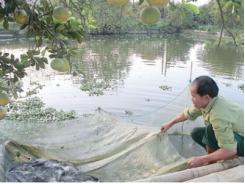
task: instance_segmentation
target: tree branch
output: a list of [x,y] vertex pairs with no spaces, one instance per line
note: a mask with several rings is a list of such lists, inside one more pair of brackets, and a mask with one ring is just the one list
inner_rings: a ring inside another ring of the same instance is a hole
[[220,0],[216,0],[217,3],[220,11],[220,13],[222,24],[220,34],[218,46],[220,46],[221,41],[222,39],[223,33],[223,29],[225,29],[229,34],[232,38],[234,42],[235,46],[237,46],[237,44],[235,38],[235,37],[232,32],[228,30],[228,29],[225,25],[225,23],[223,11],[221,5]]

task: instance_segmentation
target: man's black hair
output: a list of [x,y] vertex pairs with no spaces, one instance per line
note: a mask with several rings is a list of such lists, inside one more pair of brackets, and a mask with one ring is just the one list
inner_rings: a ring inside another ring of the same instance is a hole
[[218,95],[219,89],[216,83],[211,77],[207,76],[200,76],[195,79],[194,80],[192,83],[193,85],[194,83],[197,87],[197,94],[199,94],[201,96],[208,95],[212,98],[216,97]]

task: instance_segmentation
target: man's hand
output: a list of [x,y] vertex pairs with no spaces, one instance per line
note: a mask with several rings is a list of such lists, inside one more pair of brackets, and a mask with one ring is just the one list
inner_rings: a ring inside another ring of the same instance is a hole
[[189,167],[189,168],[198,167],[206,165],[208,165],[208,163],[206,159],[204,158],[206,157],[200,156],[198,157],[194,157],[187,161],[187,163]]
[[171,127],[175,124],[183,121],[187,120],[187,119],[186,115],[182,112],[175,117],[175,118],[161,126],[160,130],[162,130],[160,131],[165,133],[170,127]]
[[161,126],[160,130],[162,130],[160,131],[165,133],[172,125],[172,123],[170,122],[167,123]]

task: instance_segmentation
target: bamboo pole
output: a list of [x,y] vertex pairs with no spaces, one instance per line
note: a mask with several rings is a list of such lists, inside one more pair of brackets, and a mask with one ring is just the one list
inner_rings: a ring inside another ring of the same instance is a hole
[[235,158],[237,159],[222,161],[224,162],[220,162],[201,167],[188,169],[177,172],[167,174],[153,177],[141,180],[139,180],[137,181],[144,182],[182,182],[187,181],[192,179],[201,177],[212,173],[226,170],[237,166],[243,164],[243,158]]
[[188,182],[243,182],[244,180],[244,165],[239,165],[239,166],[226,170],[219,172],[214,173],[201,177],[197,178],[187,181]]

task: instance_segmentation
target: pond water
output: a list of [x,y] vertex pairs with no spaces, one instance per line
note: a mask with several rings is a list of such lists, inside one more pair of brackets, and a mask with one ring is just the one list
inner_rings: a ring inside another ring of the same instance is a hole
[[[59,110],[61,109],[67,111],[74,110],[79,114],[94,113],[96,109],[100,108],[116,117],[125,119],[134,124],[141,124],[158,130],[162,123],[167,121],[180,111],[190,104],[189,83],[196,77],[202,75],[209,75],[215,79],[220,89],[220,95],[238,103],[243,106],[244,100],[243,83],[244,73],[243,50],[237,49],[233,47],[217,48],[212,46],[214,41],[208,38],[203,38],[196,36],[176,36],[166,37],[154,35],[156,36],[123,36],[97,37],[86,39],[79,47],[77,55],[72,58],[72,70],[71,74],[62,73],[52,70],[48,64],[45,69],[37,71],[33,68],[27,69],[27,75],[23,80],[23,86],[24,92],[20,94],[23,98],[28,93],[41,98],[47,107],[53,107]],[[49,130],[55,130],[68,124],[64,123],[50,124],[32,122],[28,123],[11,122],[11,123],[3,121],[0,125],[0,151],[2,148],[2,143],[9,139],[22,140],[27,141]],[[189,157],[196,155],[204,154],[204,150],[194,144],[189,136],[184,136],[198,123],[191,123],[187,122],[185,126],[181,125],[177,128],[172,130],[173,134],[169,137],[174,146],[182,156]],[[26,39],[19,40],[0,41],[0,51],[13,53],[18,56],[33,45]],[[0,163],[3,163],[3,156],[0,152]],[[0,181],[3,181],[1,176],[3,172],[0,166]],[[185,134],[178,135],[173,133],[179,133],[178,129]],[[73,131],[66,129],[65,132]],[[202,123],[200,119],[198,122]]]
[[[92,112],[99,107],[117,116],[130,116],[132,120],[137,117],[153,113],[172,103],[175,99],[185,91],[188,91],[188,86],[191,80],[200,75],[208,75],[214,78],[217,82],[219,86],[221,95],[242,105],[244,101],[243,91],[240,87],[243,83],[244,72],[243,57],[243,50],[236,49],[232,46],[223,48],[217,48],[212,46],[213,41],[207,38],[203,39],[197,36],[175,36],[171,37],[155,36],[110,36],[106,37],[98,37],[87,39],[79,46],[78,54],[72,58],[73,66],[72,65],[73,74],[64,74],[54,71],[48,66],[43,70],[36,72],[32,69],[27,70],[28,76],[23,79],[25,92],[34,88],[38,88],[36,83],[42,84],[42,88],[37,90],[36,95],[42,98],[47,107],[52,107],[65,110],[74,110],[79,113],[83,114]],[[17,55],[26,50],[31,44],[25,40],[14,40],[6,42],[0,42],[0,47],[1,51],[11,52]],[[174,114],[185,108],[189,98],[187,95],[177,107],[170,110]],[[155,122],[153,126],[160,126],[161,122]],[[170,115],[166,119],[172,119]]]

